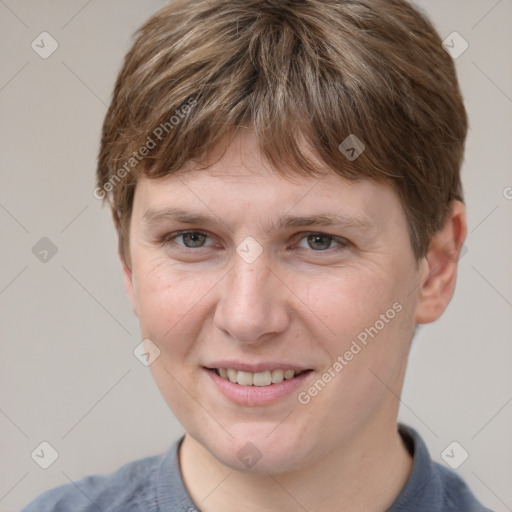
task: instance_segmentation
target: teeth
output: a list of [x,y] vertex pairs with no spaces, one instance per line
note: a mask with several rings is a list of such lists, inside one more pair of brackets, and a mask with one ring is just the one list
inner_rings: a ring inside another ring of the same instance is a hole
[[303,372],[296,372],[292,370],[274,369],[276,370],[254,373],[230,369],[221,368],[216,369],[216,373],[223,378],[230,381],[230,382],[245,386],[258,386],[262,387],[280,383],[286,379],[290,379]]
[[284,379],[284,370],[278,369],[274,370],[272,370],[271,377],[272,384],[273,383],[279,383],[283,381]]
[[238,371],[237,374],[237,383],[241,385],[245,385],[249,386],[253,384],[253,374],[248,372]]
[[265,371],[263,372],[255,373],[253,376],[253,385],[256,386],[267,386],[271,384],[272,382],[271,376],[271,372],[269,371]]

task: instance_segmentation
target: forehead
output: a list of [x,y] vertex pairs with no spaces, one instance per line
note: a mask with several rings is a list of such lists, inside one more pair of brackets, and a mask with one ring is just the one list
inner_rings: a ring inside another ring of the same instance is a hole
[[208,152],[207,169],[198,168],[197,164],[189,162],[177,172],[158,179],[139,178],[135,193],[133,216],[155,218],[159,212],[170,209],[216,215],[226,214],[241,220],[258,216],[268,219],[272,222],[282,216],[330,213],[357,220],[361,226],[378,224],[383,218],[403,213],[396,193],[388,185],[371,180],[349,181],[319,161],[312,152],[308,155],[316,162],[320,171],[318,175],[304,175],[286,168],[284,174],[270,166],[261,153],[256,136],[251,130],[240,131],[222,155],[218,150]]

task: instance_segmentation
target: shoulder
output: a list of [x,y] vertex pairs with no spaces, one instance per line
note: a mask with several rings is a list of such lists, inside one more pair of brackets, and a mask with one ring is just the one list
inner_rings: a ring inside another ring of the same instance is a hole
[[416,430],[403,424],[399,424],[399,431],[406,445],[413,457],[413,467],[406,485],[388,512],[407,512],[411,511],[420,512],[493,512],[480,503],[464,480],[453,470],[433,460],[422,438]]
[[72,510],[76,512],[96,512],[100,510],[104,512],[111,512],[115,511],[132,512],[140,510],[151,510],[151,503],[156,501],[156,472],[164,455],[156,455],[129,462],[111,474],[96,474],[85,477],[77,481],[64,484],[43,493],[25,507],[21,512],[62,512]]
[[444,507],[444,510],[456,512],[460,510],[464,510],[468,512],[493,512],[479,502],[464,480],[454,471],[433,461],[433,465],[437,473],[441,492],[441,501]]

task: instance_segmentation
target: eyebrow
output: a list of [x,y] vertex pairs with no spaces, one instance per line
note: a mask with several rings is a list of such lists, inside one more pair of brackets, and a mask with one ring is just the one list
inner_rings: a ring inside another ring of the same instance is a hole
[[[294,227],[317,226],[347,227],[362,229],[368,229],[375,226],[367,217],[356,216],[339,213],[326,212],[309,216],[294,216],[286,215],[276,220],[272,220],[267,230],[269,233],[281,229]],[[201,225],[207,227],[217,227],[221,224],[228,226],[223,220],[215,217],[201,214],[178,208],[164,208],[160,209],[149,209],[144,212],[142,221],[145,226],[171,221],[176,221],[185,224],[190,224]]]

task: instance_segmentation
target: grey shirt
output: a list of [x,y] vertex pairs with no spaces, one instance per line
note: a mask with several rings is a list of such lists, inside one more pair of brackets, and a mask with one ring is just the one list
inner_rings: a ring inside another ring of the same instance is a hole
[[[45,492],[25,507],[21,512],[59,512],[63,511],[84,512],[197,512],[201,509],[194,504],[186,489],[182,478],[178,461],[178,452],[183,436],[173,443],[167,453],[135,460],[126,464],[113,473],[106,475],[101,474],[88,476],[76,482],[65,484]],[[463,480],[454,471],[431,460],[427,447],[417,432],[409,426],[398,424],[399,431],[405,444],[414,458],[412,471],[406,484],[388,512],[491,512],[477,500]]]

